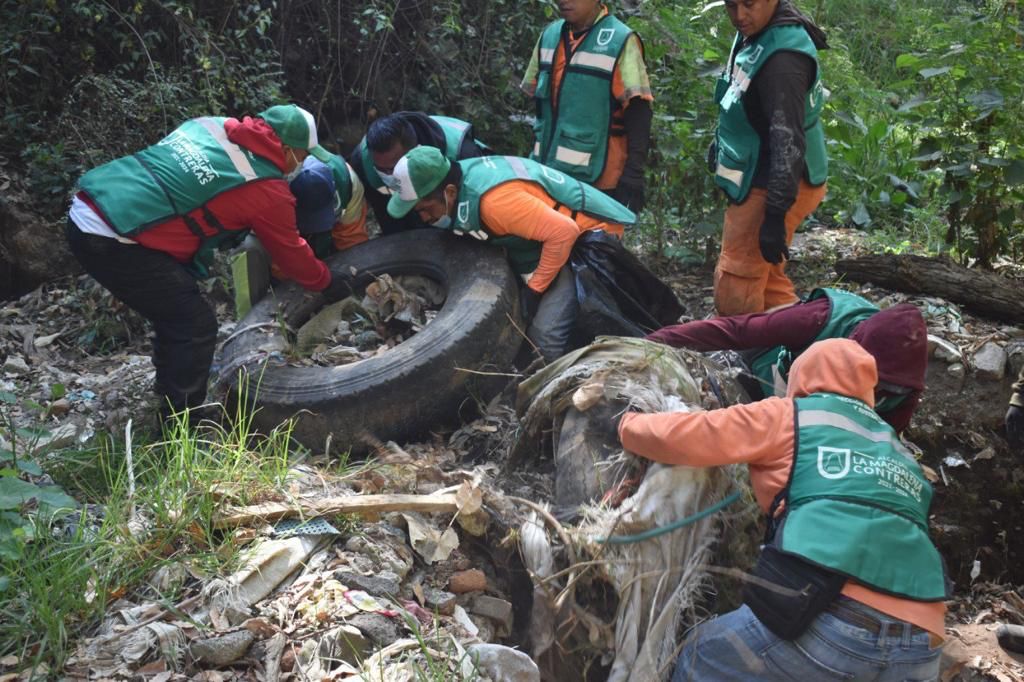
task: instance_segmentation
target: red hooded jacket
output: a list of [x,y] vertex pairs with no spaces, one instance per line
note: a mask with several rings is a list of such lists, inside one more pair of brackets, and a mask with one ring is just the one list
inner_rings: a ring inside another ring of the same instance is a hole
[[[208,203],[207,207],[227,230],[251,229],[284,275],[309,290],[320,291],[327,287],[332,278],[327,266],[317,258],[296,229],[295,200],[285,179],[253,181],[222,193]],[[227,135],[231,141],[271,161],[284,172],[286,163],[281,141],[271,127],[261,119],[246,117],[242,120],[228,119],[225,124]],[[132,238],[140,245],[169,254],[181,263],[189,263],[198,249],[200,239],[192,233],[181,218],[176,218],[151,228]],[[217,233],[205,220],[201,208],[189,214],[210,235]],[[77,196],[102,215],[83,192]]]

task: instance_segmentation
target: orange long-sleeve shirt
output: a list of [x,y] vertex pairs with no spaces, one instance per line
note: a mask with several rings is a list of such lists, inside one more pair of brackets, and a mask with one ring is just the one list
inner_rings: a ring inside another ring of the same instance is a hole
[[[793,463],[795,443],[794,398],[818,392],[829,392],[853,396],[873,406],[873,388],[878,379],[874,359],[854,342],[846,339],[833,339],[817,343],[797,359],[790,376],[789,392],[787,398],[771,398],[753,403],[699,413],[625,414],[619,424],[619,434],[623,447],[630,452],[662,463],[702,467],[746,463],[758,505],[767,513],[775,496],[786,486]],[[941,638],[944,634],[945,605],[940,602],[922,602],[886,595],[849,580],[842,590],[843,594],[891,616],[916,625]]]
[[557,202],[539,184],[524,180],[515,180],[498,186],[486,192],[480,200],[480,219],[489,231],[498,236],[514,235],[529,240],[538,241],[543,244],[539,264],[526,284],[533,290],[541,294],[545,291],[566,263],[576,239],[582,232],[590,230],[604,230],[621,238],[624,230],[623,225],[604,222],[579,212],[573,220],[572,210],[564,206],[555,209]]

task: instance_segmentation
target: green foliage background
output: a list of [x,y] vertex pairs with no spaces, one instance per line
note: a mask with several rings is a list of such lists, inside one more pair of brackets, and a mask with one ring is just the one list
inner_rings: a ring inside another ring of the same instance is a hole
[[[152,0],[26,0],[0,5],[0,154],[17,166],[40,213],[56,219],[77,177],[85,168],[153,142],[186,117],[207,113],[242,115],[282,100],[296,101],[316,112],[324,139],[343,152],[359,139],[369,116],[401,109],[419,109],[472,119],[483,138],[501,153],[527,153],[531,105],[517,87],[540,27],[555,14],[553,3],[542,0],[361,0],[357,2]],[[928,3],[894,3],[888,0],[807,0],[798,4],[827,30],[833,48],[822,56],[825,82],[831,94],[825,113],[831,160],[830,192],[817,217],[877,231],[880,246],[894,250],[943,251],[990,266],[1001,255],[1021,259],[1024,224],[1023,62],[1021,10],[1011,0],[938,0]],[[719,3],[637,0],[612,4],[643,36],[657,98],[648,210],[643,222],[645,240],[667,256],[700,263],[714,253],[723,205],[704,166],[704,154],[716,121],[711,96],[713,80],[726,60],[733,33]]]

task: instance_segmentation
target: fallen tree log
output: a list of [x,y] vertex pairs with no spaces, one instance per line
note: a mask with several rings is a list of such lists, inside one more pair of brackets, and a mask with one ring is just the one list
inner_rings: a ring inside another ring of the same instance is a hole
[[335,514],[356,514],[395,511],[438,512],[455,513],[459,508],[456,493],[423,495],[386,494],[372,495],[354,495],[299,501],[295,503],[284,503],[274,502],[230,509],[214,518],[214,528],[231,528],[249,524],[254,521],[270,522],[289,517],[299,516],[306,518]]
[[969,269],[944,259],[932,258],[910,255],[882,254],[836,261],[835,268],[837,273],[853,281],[864,283],[870,282],[876,285],[905,292],[932,295],[957,303],[978,314],[1018,324],[1024,317],[1024,283],[986,271]]

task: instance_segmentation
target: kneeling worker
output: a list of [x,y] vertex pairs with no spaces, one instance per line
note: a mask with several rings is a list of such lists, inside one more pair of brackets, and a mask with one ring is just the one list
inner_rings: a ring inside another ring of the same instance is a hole
[[575,241],[586,230],[602,230],[621,237],[625,226],[635,223],[635,214],[599,190],[555,170],[524,158],[491,156],[452,163],[435,148],[420,146],[409,152],[395,167],[396,190],[388,204],[388,212],[399,218],[415,210],[422,222],[475,237],[505,249],[514,271],[527,283],[521,293],[523,315],[529,322],[527,334],[546,361],[554,360],[565,352],[578,308],[574,277],[567,263]]
[[412,229],[429,227],[413,213],[399,219],[388,214],[387,205],[391,192],[395,165],[409,151],[419,145],[430,146],[439,149],[451,162],[478,157],[491,153],[484,144],[475,139],[472,124],[455,118],[412,111],[398,112],[378,119],[371,123],[365,136],[351,154],[349,161],[366,188],[366,198],[381,228],[381,232],[386,235]]
[[345,250],[368,240],[366,225],[367,208],[363,186],[356,173],[342,157],[330,153],[326,163],[310,156],[306,159],[300,172],[290,183],[290,188],[296,199],[296,220],[299,232],[307,241],[318,258],[325,258],[334,253]]
[[[366,220],[367,211],[362,184],[353,170],[340,156],[325,153],[326,163],[311,156],[306,158],[297,174],[288,185],[295,198],[295,215],[298,232],[308,244],[317,258],[324,259],[337,252],[367,241]],[[240,319],[266,294],[272,280],[289,279],[281,268],[272,264],[268,252],[257,239],[250,235],[243,244],[240,252],[232,258],[232,276],[235,293],[236,316]]]
[[829,339],[816,343],[794,361],[787,396],[699,413],[625,414],[619,424],[620,439],[625,450],[667,464],[703,467],[747,463],[755,497],[769,518],[765,545],[754,572],[762,581],[746,586],[743,606],[692,629],[681,652],[673,680],[779,680],[835,678],[884,681],[937,679],[948,590],[941,556],[928,536],[928,516],[933,491],[921,468],[893,431],[873,410],[877,370],[873,357],[851,339]]
[[875,411],[899,433],[907,428],[924,389],[928,361],[927,328],[921,312],[912,304],[901,304],[883,311],[861,296],[838,289],[816,288],[802,303],[769,312],[720,317],[668,326],[649,334],[646,338],[674,347],[704,352],[719,350],[754,351],[753,357],[747,359],[754,382],[746,382],[752,398],[757,399],[773,395],[784,396],[790,368],[796,357],[814,342],[830,338],[849,338],[857,342],[876,359],[879,377],[875,400]]

